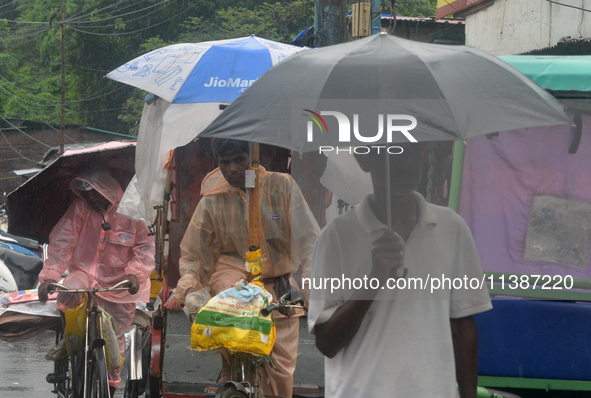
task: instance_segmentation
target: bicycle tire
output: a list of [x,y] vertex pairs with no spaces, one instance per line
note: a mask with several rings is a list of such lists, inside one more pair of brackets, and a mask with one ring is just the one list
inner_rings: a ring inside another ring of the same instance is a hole
[[83,356],[74,353],[70,357],[70,367],[71,385],[71,389],[73,398],[83,398],[84,366],[84,361]]
[[228,388],[224,391],[220,391],[224,394],[221,395],[222,398],[248,398],[246,394],[245,394],[241,391],[236,390],[236,388],[232,386]]
[[139,384],[140,380],[128,380],[126,384],[124,398],[138,398],[139,394]]
[[107,371],[107,365],[103,347],[95,347],[92,352],[91,360],[88,362],[87,377],[87,397],[92,398],[109,398],[109,389]]

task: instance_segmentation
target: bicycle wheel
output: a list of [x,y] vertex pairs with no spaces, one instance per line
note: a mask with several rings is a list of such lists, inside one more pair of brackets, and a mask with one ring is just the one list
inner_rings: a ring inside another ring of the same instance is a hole
[[72,353],[70,357],[70,363],[71,389],[73,398],[83,398],[84,378],[84,357],[76,353]]
[[224,398],[248,398],[246,394],[245,394],[241,391],[237,391],[233,386],[228,388],[228,389],[224,391],[219,391],[222,393],[221,397]]
[[139,384],[140,380],[128,380],[126,384],[125,392],[124,394],[124,398],[138,398],[139,394]]
[[107,365],[103,347],[97,347],[93,349],[91,358],[88,363],[87,376],[87,398],[109,398],[109,390],[107,374]]

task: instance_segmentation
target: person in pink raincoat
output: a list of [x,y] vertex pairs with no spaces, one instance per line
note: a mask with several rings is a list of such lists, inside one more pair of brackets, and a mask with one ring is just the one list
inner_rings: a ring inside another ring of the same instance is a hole
[[[49,284],[59,280],[67,269],[69,274],[63,283],[70,288],[101,287],[110,287],[123,280],[128,280],[132,283],[129,290],[100,293],[97,294],[98,305],[113,317],[121,353],[124,357],[125,343],[124,333],[132,324],[136,302],[148,302],[150,293],[150,274],[154,268],[155,243],[144,224],[117,213],[117,208],[123,194],[118,182],[104,171],[89,170],[80,172],[69,186],[76,196],[65,214],[56,225],[50,234],[47,258],[39,275],[40,282],[39,295],[41,301],[46,301]],[[61,312],[80,304],[83,295],[60,293],[58,297],[57,307]],[[112,390],[116,389],[121,382],[120,369],[109,371],[109,385]]]

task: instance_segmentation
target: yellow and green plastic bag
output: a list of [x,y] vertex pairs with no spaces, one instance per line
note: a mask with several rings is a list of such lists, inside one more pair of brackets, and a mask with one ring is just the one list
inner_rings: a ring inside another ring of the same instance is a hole
[[[70,355],[74,352],[82,355],[84,351],[86,330],[86,321],[87,299],[85,296],[82,302],[79,306],[65,311],[66,324],[64,336],[68,353]],[[121,367],[123,363],[123,358],[120,353],[118,341],[113,320],[109,314],[99,307],[99,315],[97,319],[101,338],[105,341],[105,351],[108,371]]]
[[271,303],[272,297],[270,293],[264,289],[262,281],[262,263],[260,259],[260,250],[247,253],[247,261],[245,266],[246,276],[252,282],[240,281],[235,286],[220,293],[208,301],[199,311],[192,326],[191,333],[191,348],[202,351],[224,348],[234,351],[252,353],[250,354],[265,356],[270,354],[276,339],[276,330],[274,321],[271,315],[265,317],[261,315],[260,311]]

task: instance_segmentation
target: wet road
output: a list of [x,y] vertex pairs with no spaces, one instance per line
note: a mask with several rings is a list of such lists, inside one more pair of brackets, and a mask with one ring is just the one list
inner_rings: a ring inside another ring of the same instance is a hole
[[[47,361],[44,357],[47,352],[55,343],[55,332],[48,331],[40,335],[30,339],[15,343],[10,343],[0,340],[0,398],[23,398],[30,397],[47,398],[56,397],[51,393],[53,385],[46,383],[45,376],[53,371],[53,362]],[[115,398],[123,397],[122,386],[116,393]]]
[[53,370],[53,363],[45,360],[44,356],[47,352],[55,343],[55,333],[49,331],[31,339],[14,343],[9,343],[4,341],[0,341],[0,397],[7,398],[38,397],[52,397],[52,386],[45,381],[45,376]]

